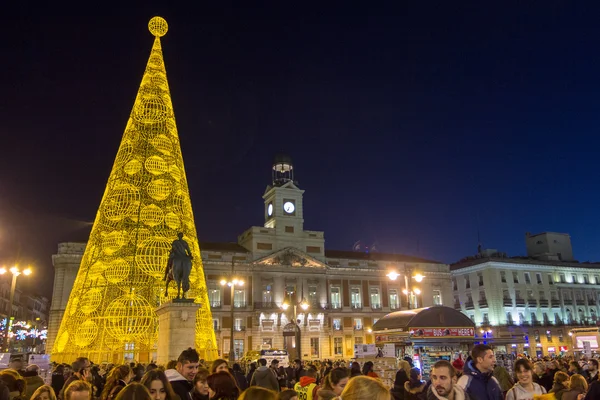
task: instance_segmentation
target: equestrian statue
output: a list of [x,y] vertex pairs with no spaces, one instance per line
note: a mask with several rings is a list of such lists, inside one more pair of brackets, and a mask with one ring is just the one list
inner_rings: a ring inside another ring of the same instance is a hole
[[189,278],[191,271],[193,257],[189,245],[183,238],[183,233],[179,232],[177,235],[178,239],[173,241],[165,273],[164,279],[166,283],[165,297],[168,296],[168,288],[169,284],[173,279],[177,285],[177,293],[176,300],[185,299],[185,294],[190,288]]

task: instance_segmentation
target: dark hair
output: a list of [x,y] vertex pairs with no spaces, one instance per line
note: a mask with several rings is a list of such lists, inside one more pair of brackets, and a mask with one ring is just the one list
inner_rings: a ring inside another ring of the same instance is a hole
[[177,364],[177,360],[171,360],[169,361],[168,361],[165,367],[165,369],[176,369]]
[[0,379],[8,388],[9,392],[17,391],[20,393],[21,397],[25,397],[26,387],[26,383],[25,379],[21,376],[17,370],[13,369],[5,369],[0,372]]
[[343,379],[349,377],[349,373],[348,369],[342,367],[338,367],[331,370],[329,374],[326,375],[323,381],[323,388],[327,389],[332,390],[334,385],[336,385]]
[[352,363],[350,370],[351,375],[361,375],[360,363],[356,362],[357,361],[353,362]]
[[210,375],[209,370],[205,368],[199,368],[193,380],[193,385],[195,386],[198,381],[206,381],[208,376]]
[[182,364],[183,365],[187,363],[198,363],[199,361],[199,356],[196,350],[192,348],[188,348],[187,350],[182,351],[180,355],[177,360],[177,362]]
[[531,371],[533,370],[533,366],[531,362],[527,359],[523,358],[522,359],[518,359],[515,363],[513,369],[515,374],[516,374],[521,371],[521,367],[522,368],[527,371]]
[[226,360],[222,359],[215,359],[211,365],[210,369],[210,373],[212,374],[216,372],[217,367],[223,364],[229,365],[228,364],[228,362]]
[[146,372],[148,372],[158,368],[158,367],[155,363],[151,363],[146,366]]
[[301,364],[301,360],[300,359],[296,359],[295,358],[294,363]]
[[368,375],[368,373],[373,372],[373,368],[374,364],[372,361],[368,361],[363,364],[362,373],[364,375]]
[[85,368],[87,363],[88,359],[84,357],[79,357],[72,363],[71,367],[73,371],[78,373],[82,371],[81,370]]
[[422,382],[419,378],[421,374],[421,373],[420,369],[415,367],[410,370],[410,374],[409,384],[410,388],[414,388],[420,386]]
[[582,369],[581,368],[578,363],[577,361],[572,361],[568,363],[570,364],[568,365],[572,366],[576,367],[576,368],[578,371]]
[[590,359],[589,362],[595,365],[596,369],[597,368],[599,367],[599,363],[598,360],[594,359]]
[[480,357],[484,357],[486,352],[489,350],[493,350],[490,346],[482,344],[478,344],[473,347],[473,348],[471,352],[472,359],[475,364],[477,364],[477,359]]
[[274,358],[271,362],[271,365],[275,364],[279,364],[279,360],[275,359]]
[[140,382],[143,385],[150,391],[152,382],[158,380],[162,381],[166,394],[166,400],[176,400],[176,396],[168,379],[163,371],[157,369],[153,369],[155,370],[148,371],[142,378]]
[[309,367],[305,372],[305,375],[312,378],[316,378],[317,374],[317,370],[313,367]]
[[554,376],[553,383],[563,385],[564,383],[565,382],[569,380],[569,375],[566,373],[562,371],[557,371]]
[[431,369],[444,368],[448,368],[449,372],[450,378],[452,378],[456,376],[456,371],[452,364],[449,361],[445,360],[439,360],[433,365]]
[[124,379],[131,373],[131,369],[129,365],[119,365],[112,369],[108,375],[106,382],[100,397],[103,400],[115,397],[123,387],[119,381]]
[[262,358],[258,360],[258,364],[261,366],[266,366],[267,362],[266,363],[266,359]]
[[217,373],[212,374],[207,377],[207,382],[209,387],[215,394],[214,399],[229,399],[236,400],[239,394],[239,390],[236,384],[235,380],[229,372],[222,371]]
[[293,398],[294,396],[298,396],[298,394],[295,390],[289,389],[290,390],[285,390],[279,393],[278,396],[278,400],[289,400]]
[[234,370],[232,371],[237,371],[241,372],[242,371],[241,367],[239,363],[234,363],[232,369]]
[[152,395],[151,397],[149,390],[144,385],[134,382],[127,385],[119,393],[116,397],[116,400],[152,400]]

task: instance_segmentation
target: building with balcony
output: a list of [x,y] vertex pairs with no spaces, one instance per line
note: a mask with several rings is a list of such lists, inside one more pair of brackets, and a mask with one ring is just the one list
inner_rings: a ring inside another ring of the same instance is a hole
[[[526,234],[528,254],[537,254],[536,257],[509,257],[494,250],[485,250],[473,257],[468,257],[451,266],[454,301],[454,307],[469,316],[479,327],[480,333],[486,340],[506,348],[508,352],[516,351],[527,352],[533,355],[540,352],[544,355],[558,353],[560,348],[571,345],[568,334],[572,327],[597,325],[600,302],[600,264],[573,261],[569,235],[564,234],[544,233],[537,235]],[[558,249],[563,253],[559,256],[546,248],[538,253],[530,251],[531,237],[535,242],[553,240],[557,237],[569,242]],[[560,260],[566,257],[572,260]]]

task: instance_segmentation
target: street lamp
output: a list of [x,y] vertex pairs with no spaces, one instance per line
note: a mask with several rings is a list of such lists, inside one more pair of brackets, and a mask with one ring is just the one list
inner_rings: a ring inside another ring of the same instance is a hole
[[[301,334],[300,327],[297,320],[297,307],[300,306],[303,311],[307,311],[310,307],[307,301],[303,298],[301,302],[293,302],[293,321],[295,329],[295,333],[294,338],[296,345],[297,353],[297,357],[300,361],[302,360],[301,343]],[[290,307],[290,303],[286,300],[284,302],[281,307],[285,312]]]
[[[421,295],[421,290],[417,287],[410,289],[409,284],[409,275],[411,274],[410,270],[404,275],[405,287],[401,292],[407,296],[407,305],[409,310],[411,307],[411,300],[414,295]],[[395,281],[401,275],[395,271],[391,271],[386,275],[390,280]],[[412,275],[411,280],[413,279],[417,282],[422,282],[425,277],[421,274],[417,274],[413,276]],[[414,308],[418,308],[418,302],[416,298],[415,299],[416,303]]]
[[240,279],[234,278],[230,281],[225,280],[227,279],[222,279],[219,283],[223,286],[229,286],[230,288],[231,309],[230,313],[231,325],[230,334],[230,338],[229,361],[235,361],[234,346],[234,302],[235,288],[236,286],[240,287],[244,285],[244,281]]
[[22,271],[20,271],[19,267],[15,265],[7,271],[6,267],[0,267],[0,275],[3,275],[8,272],[12,272],[12,279],[9,304],[9,309],[7,315],[5,330],[5,341],[8,352],[9,349],[9,326],[12,315],[12,311],[17,278],[19,275],[23,274],[28,277],[32,272],[31,268],[29,267]]

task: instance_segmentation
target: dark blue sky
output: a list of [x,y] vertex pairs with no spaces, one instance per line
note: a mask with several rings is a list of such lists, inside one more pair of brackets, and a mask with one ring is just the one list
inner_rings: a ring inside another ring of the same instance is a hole
[[0,112],[0,259],[26,258],[40,267],[42,277],[52,277],[50,257],[59,241],[85,239],[84,223],[94,219],[153,41],[146,24],[153,15],[165,16],[170,26],[163,48],[200,238],[206,241],[233,241],[247,227],[263,223],[262,193],[270,180],[270,165],[275,152],[287,152],[293,157],[300,186],[305,190],[305,228],[325,231],[327,248],[349,249],[356,240],[379,243],[381,249],[452,262],[476,252],[478,216],[483,246],[523,255],[525,231],[570,232],[577,260],[600,260],[597,170],[598,155],[600,43],[599,6],[593,2],[552,1],[540,2],[507,1],[493,7],[485,2],[420,2],[387,8],[353,7],[348,3],[304,5],[276,2],[241,8],[230,2],[177,9],[167,5],[114,10],[119,16],[69,9],[14,8],[4,11]]

